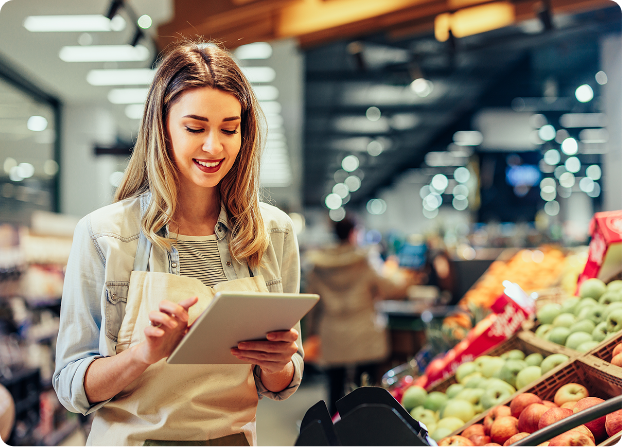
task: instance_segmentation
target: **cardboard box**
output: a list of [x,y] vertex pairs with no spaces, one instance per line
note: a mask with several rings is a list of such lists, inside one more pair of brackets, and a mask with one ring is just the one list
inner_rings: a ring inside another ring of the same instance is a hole
[[589,247],[588,260],[584,270],[578,279],[577,288],[574,295],[579,295],[579,290],[581,285],[584,280],[592,278],[598,278],[605,282],[609,282],[622,272],[622,210],[596,213],[595,214],[590,224],[589,232],[592,238]]

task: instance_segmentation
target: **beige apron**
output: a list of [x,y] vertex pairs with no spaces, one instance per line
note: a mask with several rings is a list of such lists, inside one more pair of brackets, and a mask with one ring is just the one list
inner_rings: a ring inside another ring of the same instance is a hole
[[[255,417],[258,397],[251,365],[170,365],[163,359],[149,367],[142,375],[96,412],[86,445],[178,445],[183,442],[190,445],[256,445],[256,432]],[[159,301],[166,299],[177,303],[197,295],[200,301],[189,309],[190,324],[200,315],[218,291],[238,291],[269,292],[262,276],[238,279],[207,287],[197,279],[166,273],[152,273],[133,270],[130,280],[126,311],[118,337],[117,354],[145,340],[144,329],[149,323],[149,311],[158,309]]]

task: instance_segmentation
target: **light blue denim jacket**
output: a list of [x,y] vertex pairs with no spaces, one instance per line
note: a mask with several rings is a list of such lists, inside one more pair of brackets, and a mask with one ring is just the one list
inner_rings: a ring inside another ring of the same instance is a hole
[[[95,211],[80,220],[76,228],[64,282],[59,333],[56,352],[56,368],[53,378],[53,385],[61,403],[70,411],[86,415],[105,405],[107,401],[90,405],[84,389],[84,378],[87,368],[95,359],[115,355],[118,334],[125,312],[130,275],[133,268],[140,232],[140,224],[143,213],[151,197],[149,192],[137,198],[123,200]],[[260,210],[270,238],[270,244],[262,259],[261,265],[252,275],[263,275],[270,292],[299,293],[300,283],[299,250],[291,220],[285,213],[270,205],[260,203]],[[229,228],[226,211],[222,208],[215,229],[221,260],[227,281],[250,276],[248,265],[234,260],[229,251]],[[295,392],[301,382],[303,369],[302,341],[298,339],[298,353],[293,356],[295,371],[293,380],[286,389],[278,393],[269,392],[262,384],[257,366],[254,373],[258,395],[277,400],[285,399]],[[178,252],[174,247],[169,252],[152,244],[149,256],[149,271],[180,274]]]

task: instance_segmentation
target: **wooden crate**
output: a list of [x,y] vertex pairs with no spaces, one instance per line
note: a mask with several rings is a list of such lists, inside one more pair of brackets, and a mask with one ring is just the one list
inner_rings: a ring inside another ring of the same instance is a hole
[[[617,344],[622,343],[622,331],[611,338],[603,341],[600,344],[586,354],[595,357],[606,362],[611,363],[613,350]],[[621,375],[619,376],[622,377],[622,368],[620,368],[617,375]],[[611,365],[612,368],[619,368],[614,365]]]
[[[587,388],[591,397],[598,397],[606,400],[622,394],[622,377],[620,373],[621,369],[590,355],[584,355],[558,367],[546,374],[538,381],[518,391],[500,405],[509,405],[513,398],[524,393],[532,393],[544,400],[552,401],[557,390],[563,385],[570,383],[579,383]],[[459,434],[470,425],[482,423],[489,410],[470,421],[451,435]],[[622,438],[622,432],[606,440],[598,445],[614,445]]]
[[[540,353],[545,357],[557,353],[565,354],[571,359],[577,357],[580,353],[557,344],[537,338],[534,334],[528,331],[522,331],[515,334],[509,339],[481,355],[497,356],[514,349],[518,349],[522,351],[527,355],[534,353]],[[455,374],[433,384],[427,388],[428,392],[436,391],[445,392],[450,385],[456,383]]]

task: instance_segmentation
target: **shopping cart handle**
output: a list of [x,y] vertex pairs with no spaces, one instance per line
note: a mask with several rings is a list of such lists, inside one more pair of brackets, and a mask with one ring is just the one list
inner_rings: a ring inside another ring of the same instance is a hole
[[622,410],[622,395],[615,397],[607,400],[559,421],[544,428],[512,444],[514,446],[536,446],[578,426],[599,418],[617,410]]

